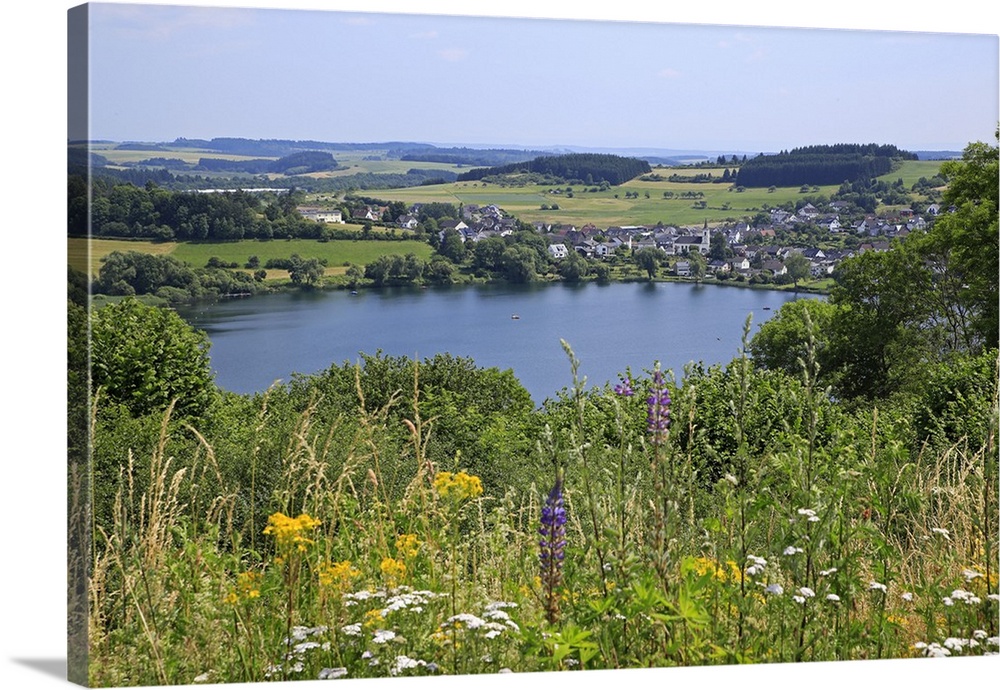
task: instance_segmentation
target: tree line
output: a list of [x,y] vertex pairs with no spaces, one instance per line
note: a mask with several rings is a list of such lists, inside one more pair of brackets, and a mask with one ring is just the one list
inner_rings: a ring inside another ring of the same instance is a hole
[[604,181],[613,185],[619,185],[640,175],[651,173],[651,167],[647,161],[639,159],[607,154],[582,153],[539,157],[530,161],[474,170],[458,175],[458,181],[474,181],[497,175],[505,175],[520,172],[528,172],[546,174],[561,178],[568,181],[577,180],[584,184],[594,184]]
[[735,184],[747,187],[790,186],[803,185],[826,185],[874,178],[891,172],[895,160],[916,160],[916,155],[891,146],[842,144],[829,146],[813,146],[798,148],[772,155],[759,155],[743,163],[736,174]]

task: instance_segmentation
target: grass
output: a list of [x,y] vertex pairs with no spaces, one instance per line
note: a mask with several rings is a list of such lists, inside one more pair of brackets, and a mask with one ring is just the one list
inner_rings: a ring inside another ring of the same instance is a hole
[[[302,239],[265,241],[247,240],[232,242],[213,242],[193,243],[136,241],[93,239],[91,243],[90,273],[95,276],[99,271],[101,259],[114,251],[133,251],[172,256],[195,267],[204,267],[209,258],[214,256],[226,262],[235,262],[242,266],[252,254],[258,256],[262,267],[271,258],[287,258],[296,253],[305,258],[327,259],[327,275],[343,274],[347,263],[364,265],[383,255],[412,253],[424,260],[430,259],[433,250],[426,242],[415,240],[388,241],[368,240],[332,240],[324,242]],[[80,271],[87,270],[87,240],[80,238],[69,238],[69,264]],[[269,278],[282,277],[285,272],[268,270]]]

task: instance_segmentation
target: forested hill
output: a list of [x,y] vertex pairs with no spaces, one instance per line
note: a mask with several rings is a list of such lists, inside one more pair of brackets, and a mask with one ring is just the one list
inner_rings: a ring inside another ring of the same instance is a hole
[[522,172],[538,173],[559,177],[568,181],[577,180],[585,184],[593,184],[605,181],[612,185],[619,185],[642,174],[651,173],[651,168],[648,161],[609,154],[582,153],[540,157],[526,162],[473,170],[458,175],[458,181],[480,180],[487,177]]
[[749,160],[740,167],[735,184],[746,187],[754,187],[838,184],[873,178],[890,172],[895,161],[918,159],[916,154],[901,150],[892,145],[860,144],[840,144],[803,147],[771,155],[761,155]]

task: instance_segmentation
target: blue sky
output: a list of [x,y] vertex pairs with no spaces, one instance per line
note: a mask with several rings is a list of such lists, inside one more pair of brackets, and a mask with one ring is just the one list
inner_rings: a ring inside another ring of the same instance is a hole
[[[399,140],[490,145],[613,147],[769,151],[816,143],[864,142],[891,143],[910,149],[959,149],[972,140],[991,140],[998,121],[998,44],[996,35],[874,30],[813,29],[669,23],[651,14],[656,21],[491,17],[138,5],[92,4],[91,59],[91,136],[98,139],[158,141],[225,136],[352,141]],[[292,6],[352,9],[360,3],[308,2]]]

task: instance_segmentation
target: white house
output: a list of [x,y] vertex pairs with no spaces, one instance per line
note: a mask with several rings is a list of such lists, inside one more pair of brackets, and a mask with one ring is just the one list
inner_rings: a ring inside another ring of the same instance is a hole
[[560,243],[558,244],[550,244],[548,247],[548,252],[551,257],[556,260],[560,260],[568,256],[568,249],[565,244]]

